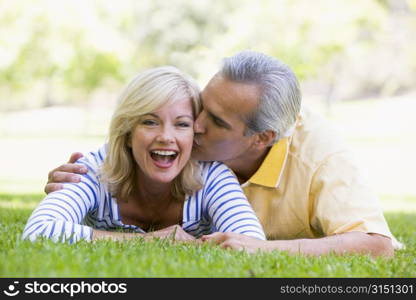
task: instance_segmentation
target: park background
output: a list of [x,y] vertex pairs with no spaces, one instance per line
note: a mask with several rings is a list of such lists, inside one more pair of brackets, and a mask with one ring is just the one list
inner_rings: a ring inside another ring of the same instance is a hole
[[[246,0],[196,1],[178,0],[106,1],[1,0],[0,5],[0,199],[0,210],[19,209],[32,210],[40,199],[50,170],[67,161],[73,151],[85,152],[98,149],[105,141],[110,118],[120,89],[136,74],[147,68],[163,65],[173,65],[193,75],[202,88],[219,67],[222,58],[246,49],[260,51],[278,58],[290,66],[299,78],[303,96],[303,103],[327,118],[350,145],[369,183],[379,197],[385,213],[405,213],[416,218],[416,127],[415,123],[416,101],[416,0],[315,0],[269,0],[250,1]],[[415,234],[414,222],[408,229]],[[0,224],[5,228],[4,220]]]

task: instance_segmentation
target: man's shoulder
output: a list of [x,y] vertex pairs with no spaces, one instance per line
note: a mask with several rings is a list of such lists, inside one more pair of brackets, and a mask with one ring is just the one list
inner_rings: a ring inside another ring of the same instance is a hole
[[338,131],[333,123],[324,117],[307,107],[303,107],[299,116],[291,141],[290,149],[289,153],[299,159],[311,165],[320,163],[325,160],[330,156],[336,153],[343,152],[350,152],[349,147]]

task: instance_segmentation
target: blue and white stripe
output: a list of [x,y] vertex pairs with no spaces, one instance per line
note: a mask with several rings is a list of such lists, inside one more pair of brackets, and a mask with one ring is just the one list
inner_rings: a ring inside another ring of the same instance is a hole
[[[53,240],[72,243],[82,239],[91,241],[93,228],[102,230],[128,229],[135,232],[144,233],[142,229],[134,225],[127,225],[122,223],[117,201],[108,190],[108,186],[99,180],[98,171],[103,162],[106,152],[106,146],[102,146],[97,152],[91,152],[77,162],[85,165],[88,169],[88,173],[83,175],[80,183],[67,183],[62,190],[51,193],[45,197],[34,211],[26,224],[22,237],[33,241],[40,236],[49,238]],[[234,232],[265,240],[265,235],[259,221],[244,194],[234,174],[224,164],[216,162],[204,163],[200,162],[204,184],[203,188],[191,195],[186,197],[183,209],[183,219],[182,226],[185,231],[196,237],[214,232]]]

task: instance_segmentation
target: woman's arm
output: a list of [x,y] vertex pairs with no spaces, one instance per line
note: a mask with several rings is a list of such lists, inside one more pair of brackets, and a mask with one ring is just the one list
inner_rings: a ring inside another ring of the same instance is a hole
[[209,175],[206,180],[206,190],[204,202],[204,209],[208,214],[213,223],[216,230],[220,232],[234,232],[256,238],[261,240],[265,240],[265,235],[262,227],[252,208],[243,192],[237,179],[233,173],[223,164],[213,163],[210,168]]
[[191,236],[190,234],[186,233],[180,225],[173,225],[168,227],[167,227],[157,231],[146,233],[133,233],[115,232],[99,230],[93,229],[92,240],[96,240],[109,239],[117,241],[123,241],[138,238],[143,238],[146,240],[152,239],[154,238],[169,239],[173,241],[185,241],[183,242],[192,241],[196,241],[195,237]]
[[[33,241],[40,237],[45,237],[57,241],[73,243],[83,239],[89,241],[92,239],[92,228],[81,224],[88,212],[95,209],[98,205],[103,193],[100,193],[100,183],[94,171],[98,168],[98,163],[90,159],[86,163],[89,170],[87,174],[83,175],[79,183],[71,183],[65,184],[63,189],[49,194],[41,202],[31,215],[25,227],[22,237],[24,239],[29,239]],[[87,158],[82,159],[87,161]]]
[[81,224],[86,215],[95,205],[95,194],[91,191],[87,191],[81,187],[85,185],[91,185],[84,181],[78,184],[67,184],[63,190],[49,194],[38,206],[33,212],[26,225],[22,237],[25,239],[35,240],[39,237],[44,237],[63,242],[67,240],[71,243],[76,242],[82,239],[91,240],[92,232],[92,228]]

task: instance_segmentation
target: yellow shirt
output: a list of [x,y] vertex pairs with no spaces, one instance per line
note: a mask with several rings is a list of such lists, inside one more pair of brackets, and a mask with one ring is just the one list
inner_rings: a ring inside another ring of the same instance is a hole
[[367,186],[360,173],[348,148],[330,128],[325,120],[307,110],[303,109],[298,119],[292,137],[282,139],[272,147],[259,169],[247,182],[242,185],[245,193],[257,214],[269,239],[282,239],[315,238],[347,232],[356,231],[368,233],[376,233],[390,237],[395,248],[401,248],[401,244],[396,241],[389,229],[377,197]]

